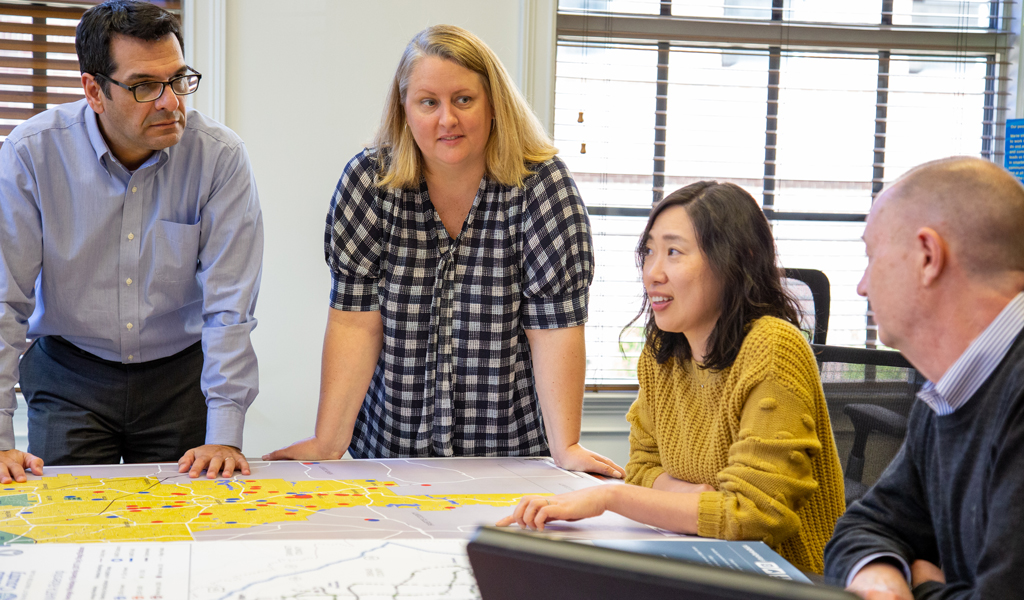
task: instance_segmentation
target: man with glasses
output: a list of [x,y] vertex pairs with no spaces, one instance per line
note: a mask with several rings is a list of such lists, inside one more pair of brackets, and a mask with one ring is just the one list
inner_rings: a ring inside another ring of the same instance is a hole
[[[180,27],[174,16],[146,2],[110,0],[84,13],[75,38],[86,99],[47,110],[15,128],[0,148],[0,482],[24,481],[26,468],[40,475],[43,463],[58,465],[176,461],[191,477],[250,472],[240,451],[245,411],[258,392],[257,361],[250,341],[261,271],[263,234],[257,191],[245,148],[235,133],[185,106],[183,96],[196,92],[202,76],[184,63]],[[12,415],[16,406],[14,387],[19,380],[28,405],[29,452],[14,450]]]

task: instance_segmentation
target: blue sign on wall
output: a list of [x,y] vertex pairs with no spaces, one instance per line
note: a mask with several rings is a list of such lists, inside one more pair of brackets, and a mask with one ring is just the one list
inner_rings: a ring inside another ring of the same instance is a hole
[[1020,181],[1024,184],[1024,119],[1008,119],[1006,122],[1006,127],[1004,157],[1004,167],[1009,171]]

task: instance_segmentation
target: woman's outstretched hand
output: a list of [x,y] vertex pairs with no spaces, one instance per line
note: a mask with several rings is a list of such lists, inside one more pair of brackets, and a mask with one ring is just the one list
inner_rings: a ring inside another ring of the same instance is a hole
[[495,524],[500,527],[507,526],[517,523],[521,528],[543,530],[546,522],[559,520],[574,521],[603,514],[607,508],[608,496],[618,484],[605,484],[555,496],[524,496],[511,515],[504,518]]

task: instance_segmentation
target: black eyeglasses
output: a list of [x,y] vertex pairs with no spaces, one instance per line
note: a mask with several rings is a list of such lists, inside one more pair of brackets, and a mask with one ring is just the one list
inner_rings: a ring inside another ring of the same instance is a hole
[[188,67],[193,72],[171,78],[167,82],[148,81],[128,86],[104,74],[96,73],[93,77],[101,77],[131,92],[138,103],[145,103],[157,101],[164,93],[166,86],[170,86],[173,93],[178,96],[188,95],[197,91],[202,75],[198,72]]

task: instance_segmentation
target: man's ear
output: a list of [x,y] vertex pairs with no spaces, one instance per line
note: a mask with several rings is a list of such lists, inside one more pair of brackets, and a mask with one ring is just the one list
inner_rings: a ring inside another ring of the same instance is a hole
[[83,73],[81,76],[84,93],[88,103],[95,113],[100,114],[104,113],[105,102],[109,101],[102,89],[99,83],[93,75],[88,73]]
[[917,249],[921,258],[920,266],[920,283],[925,287],[932,285],[939,277],[947,266],[948,258],[948,246],[944,239],[933,228],[924,227],[918,230],[915,238]]

